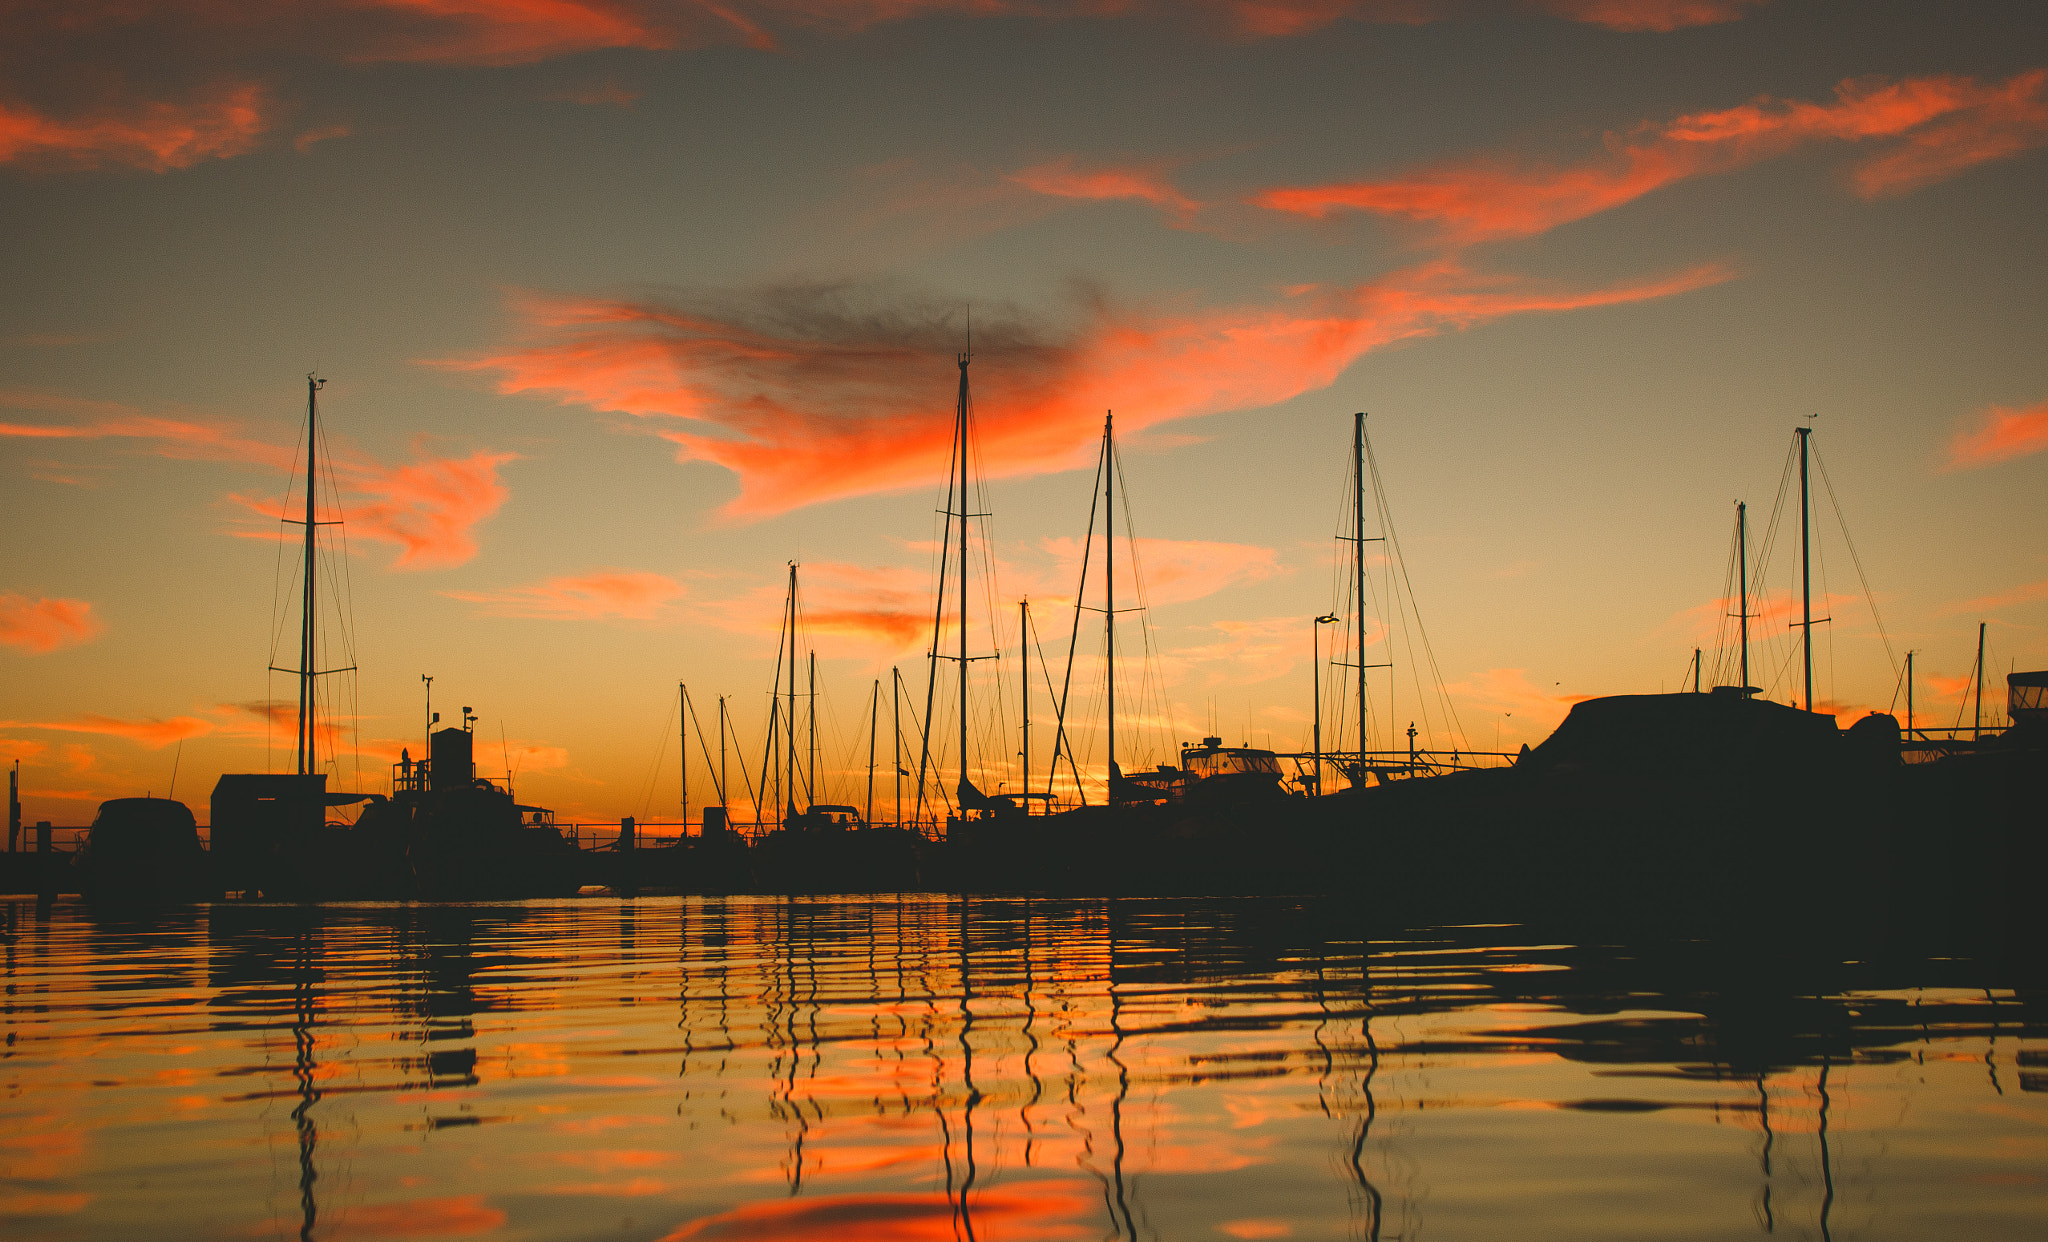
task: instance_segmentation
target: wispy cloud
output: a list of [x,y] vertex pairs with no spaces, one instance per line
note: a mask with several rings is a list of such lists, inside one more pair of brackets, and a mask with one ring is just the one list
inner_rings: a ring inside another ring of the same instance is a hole
[[352,135],[354,131],[351,125],[344,123],[338,123],[304,131],[295,137],[292,144],[295,151],[303,154],[319,143]]
[[1959,429],[1950,440],[1944,471],[1966,470],[1992,465],[2048,449],[2048,400],[2022,409],[1993,406],[1982,411],[1972,420],[1974,425]]
[[1624,32],[1652,32],[1665,33],[1685,28],[1719,24],[1740,20],[1749,10],[1762,6],[1768,0],[1535,0],[1536,7],[1552,15]]
[[535,585],[494,592],[442,591],[443,595],[480,605],[486,615],[563,620],[654,620],[685,591],[673,578],[651,572],[614,569],[573,576],[556,577]]
[[82,600],[40,597],[33,599],[17,593],[0,593],[0,644],[35,654],[43,654],[89,642],[105,628],[93,615],[93,604]]
[[264,88],[254,83],[230,83],[206,91],[190,101],[147,101],[62,119],[25,104],[0,102],[0,164],[23,163],[90,169],[113,166],[160,172],[188,168],[204,160],[229,158],[250,152],[273,123],[275,110]]
[[[391,544],[400,550],[391,567],[406,570],[442,568],[464,563],[477,553],[475,529],[501,507],[510,494],[498,472],[518,454],[480,450],[465,457],[441,457],[427,453],[419,440],[412,463],[390,466],[342,446],[331,463],[345,493],[342,516],[350,525],[350,537]],[[88,421],[69,424],[0,423],[0,437],[69,440],[124,440],[138,443],[157,456],[173,459],[241,463],[288,473],[298,464],[293,449],[244,436],[233,424],[193,422],[149,416],[115,403],[18,390],[0,392],[0,407],[80,414]],[[249,512],[273,518],[283,512],[283,499],[234,493],[227,498]]]
[[1129,200],[1148,203],[1182,222],[1192,218],[1201,206],[1166,182],[1164,165],[1079,167],[1072,155],[1010,173],[1006,179],[1043,196],[1084,200]]
[[1969,614],[1987,614],[2020,605],[2048,600],[2048,580],[2042,580],[1974,599],[1949,604],[1939,609],[1940,615]]
[[[749,296],[655,302],[565,298],[529,300],[523,307],[539,342],[493,355],[432,365],[495,374],[498,392],[549,395],[560,402],[648,419],[684,460],[707,460],[735,472],[742,488],[724,516],[744,521],[836,499],[927,485],[942,475],[950,441],[948,361],[960,338],[956,304],[836,285],[791,287]],[[1509,276],[1483,275],[1448,259],[1421,264],[1349,289],[1303,289],[1276,305],[1180,312],[1125,310],[1094,297],[1077,306],[1078,327],[1053,330],[1011,313],[975,311],[978,436],[994,473],[1013,476],[1076,468],[1091,454],[1101,410],[1117,408],[1126,433],[1205,414],[1266,407],[1327,385],[1366,352],[1515,315],[1617,305],[1672,296],[1729,279],[1728,269],[1711,264],[1661,278],[1594,289],[1563,288]]]
[[1606,154],[1578,164],[1549,166],[1508,157],[1448,161],[1389,179],[1269,189],[1253,197],[1256,206],[1313,218],[1354,211],[1415,221],[1431,229],[1438,241],[1457,245],[1534,235],[1628,203],[1654,190],[1690,178],[1733,171],[1820,141],[1861,142],[1911,136],[1906,146],[1868,160],[1854,177],[1857,190],[1868,198],[1903,191],[2048,143],[2048,70],[2031,70],[1994,85],[1954,76],[1914,78],[1892,83],[1863,79],[1844,81],[1829,104],[1765,98],[1723,111],[1697,113],[1606,137]]
[[67,720],[49,721],[0,721],[0,729],[52,731],[104,735],[124,738],[152,749],[159,749],[178,741],[207,735],[215,729],[214,724],[198,717],[180,716],[163,719],[128,720],[92,713],[85,713]]

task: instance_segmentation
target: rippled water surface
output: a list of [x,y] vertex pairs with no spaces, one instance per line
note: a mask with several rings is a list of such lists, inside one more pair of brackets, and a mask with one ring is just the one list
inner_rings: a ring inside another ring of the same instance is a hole
[[1030,1239],[1407,1238],[2037,1238],[2048,1232],[2048,1045],[2039,996],[1970,959],[1879,965],[1778,948],[1572,946],[1511,926],[1366,935],[1343,909],[1282,902],[663,899],[496,906],[212,907],[134,923],[95,918],[76,905],[5,904],[5,1099],[0,1101],[0,1234],[10,1238]]

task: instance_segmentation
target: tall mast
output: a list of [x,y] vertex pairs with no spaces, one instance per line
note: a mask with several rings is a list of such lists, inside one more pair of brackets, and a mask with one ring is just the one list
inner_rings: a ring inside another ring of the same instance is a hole
[[899,667],[892,666],[892,764],[894,791],[894,805],[893,822],[900,829],[902,825],[902,791],[901,786],[904,770],[902,765],[900,716],[902,687]]
[[727,771],[727,724],[725,695],[719,695],[718,701],[720,741],[719,764],[719,796],[721,809],[727,812],[729,822],[729,802],[726,783]]
[[1749,694],[1750,679],[1749,666],[1749,616],[1748,607],[1746,543],[1746,503],[1738,502],[1738,551],[1739,605],[1741,648],[1741,679],[1742,693],[1746,698]]
[[1029,680],[1029,622],[1028,597],[1020,598],[1019,608],[1020,618],[1019,645],[1020,692],[1022,701],[1022,789],[1024,794],[1023,809],[1029,815],[1030,772],[1030,717],[1031,696]]
[[866,804],[863,823],[871,828],[873,824],[873,800],[876,740],[878,728],[879,692],[879,678],[872,685],[870,713],[871,721]]
[[795,630],[797,575],[797,565],[793,560],[789,565],[789,582],[786,606],[785,627],[787,646],[787,699],[788,711],[784,733],[785,807],[778,809],[783,813],[786,827],[794,812],[795,779],[795,671],[796,639]]
[[815,787],[817,775],[816,686],[815,650],[807,651],[808,663],[807,702],[807,730],[809,754],[805,786],[807,811],[815,805]]
[[1354,510],[1355,659],[1357,663],[1357,716],[1359,759],[1353,783],[1362,789],[1366,765],[1368,710],[1365,651],[1366,639],[1366,570],[1364,508],[1367,484],[1365,460],[1365,412],[1357,412],[1354,425],[1354,468],[1356,487]]
[[1914,725],[1914,652],[1910,649],[1906,654],[1905,667],[1907,719],[1906,737],[1910,742]]
[[307,465],[305,496],[303,584],[297,767],[298,775],[311,775],[316,769],[314,718],[316,708],[316,560],[316,529],[317,393],[325,382],[309,374],[307,380],[308,402]]
[[683,835],[687,835],[688,813],[689,805],[687,775],[688,766],[687,751],[687,729],[689,714],[689,707],[686,684],[679,682],[679,748],[680,770],[680,798],[683,828]]
[[1802,652],[1804,671],[1805,711],[1813,711],[1811,631],[1810,521],[1808,455],[1810,427],[1799,427],[1795,430],[1799,438],[1800,470],[1802,596]]
[[1117,776],[1115,740],[1116,714],[1114,566],[1113,519],[1113,494],[1116,465],[1114,457],[1113,430],[1113,411],[1106,412],[1104,446],[1105,567],[1105,643],[1107,670],[1108,770],[1107,783],[1109,803],[1114,804],[1116,797],[1114,782]]
[[1981,725],[1984,670],[1985,623],[1980,621],[1975,668],[1975,704],[1973,716],[1973,740],[1981,740]]
[[965,819],[964,791],[968,783],[968,683],[969,663],[967,641],[968,618],[967,607],[969,490],[968,481],[969,389],[968,369],[972,352],[963,352],[958,356],[959,380],[956,439],[958,460],[959,534],[958,600],[959,614],[958,634],[959,656],[959,790],[956,795],[962,797],[961,818]]

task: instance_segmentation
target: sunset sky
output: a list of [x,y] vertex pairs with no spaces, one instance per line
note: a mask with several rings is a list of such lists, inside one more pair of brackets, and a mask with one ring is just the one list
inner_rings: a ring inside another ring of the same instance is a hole
[[[970,606],[970,640],[1006,652],[974,712],[1016,719],[1016,600],[1025,594],[1058,678],[1103,414],[1116,410],[1156,659],[1129,672],[1128,768],[1208,731],[1289,751],[1309,745],[1312,618],[1342,604],[1334,569],[1354,410],[1368,423],[1419,611],[1463,733],[1435,720],[1436,743],[1493,750],[1540,741],[1577,698],[1678,689],[1698,645],[1711,682],[1736,500],[1762,543],[1797,426],[1810,422],[1832,488],[1816,502],[1816,697],[1845,723],[1896,701],[1899,656],[1916,649],[1921,724],[1955,722],[1983,620],[1995,702],[2008,669],[2048,668],[2048,7],[1805,0],[728,0],[319,0],[297,5],[0,1],[0,758],[20,759],[26,819],[86,823],[99,799],[169,790],[201,810],[218,773],[288,769],[294,689],[296,552],[277,522],[300,460],[307,372],[318,372],[338,513],[331,661],[338,786],[380,790],[399,746],[420,747],[423,673],[447,719],[474,708],[483,768],[516,767],[520,797],[581,821],[676,815],[675,686],[688,681],[706,727],[724,693],[755,773],[788,561],[801,562],[828,772],[865,771],[868,692],[890,668],[923,695],[934,558],[957,371],[972,307],[975,407],[996,582]],[[1780,702],[1797,692],[1786,624],[1797,516],[1787,508],[1762,584],[1756,682]],[[1422,713],[1397,625],[1398,689],[1378,688],[1375,746]],[[978,721],[977,779],[1014,788],[1015,736]],[[865,776],[829,781],[819,800],[860,802]],[[1086,629],[1076,701],[1094,684]],[[693,745],[692,805],[710,795]]]

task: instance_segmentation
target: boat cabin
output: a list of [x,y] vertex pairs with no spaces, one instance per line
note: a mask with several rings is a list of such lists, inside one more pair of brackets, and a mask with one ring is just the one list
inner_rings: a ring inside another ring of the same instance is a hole
[[1280,778],[1281,770],[1276,752],[1262,749],[1224,747],[1220,737],[1204,737],[1198,746],[1184,745],[1182,749],[1182,767],[1190,781],[1231,776],[1252,776]]

